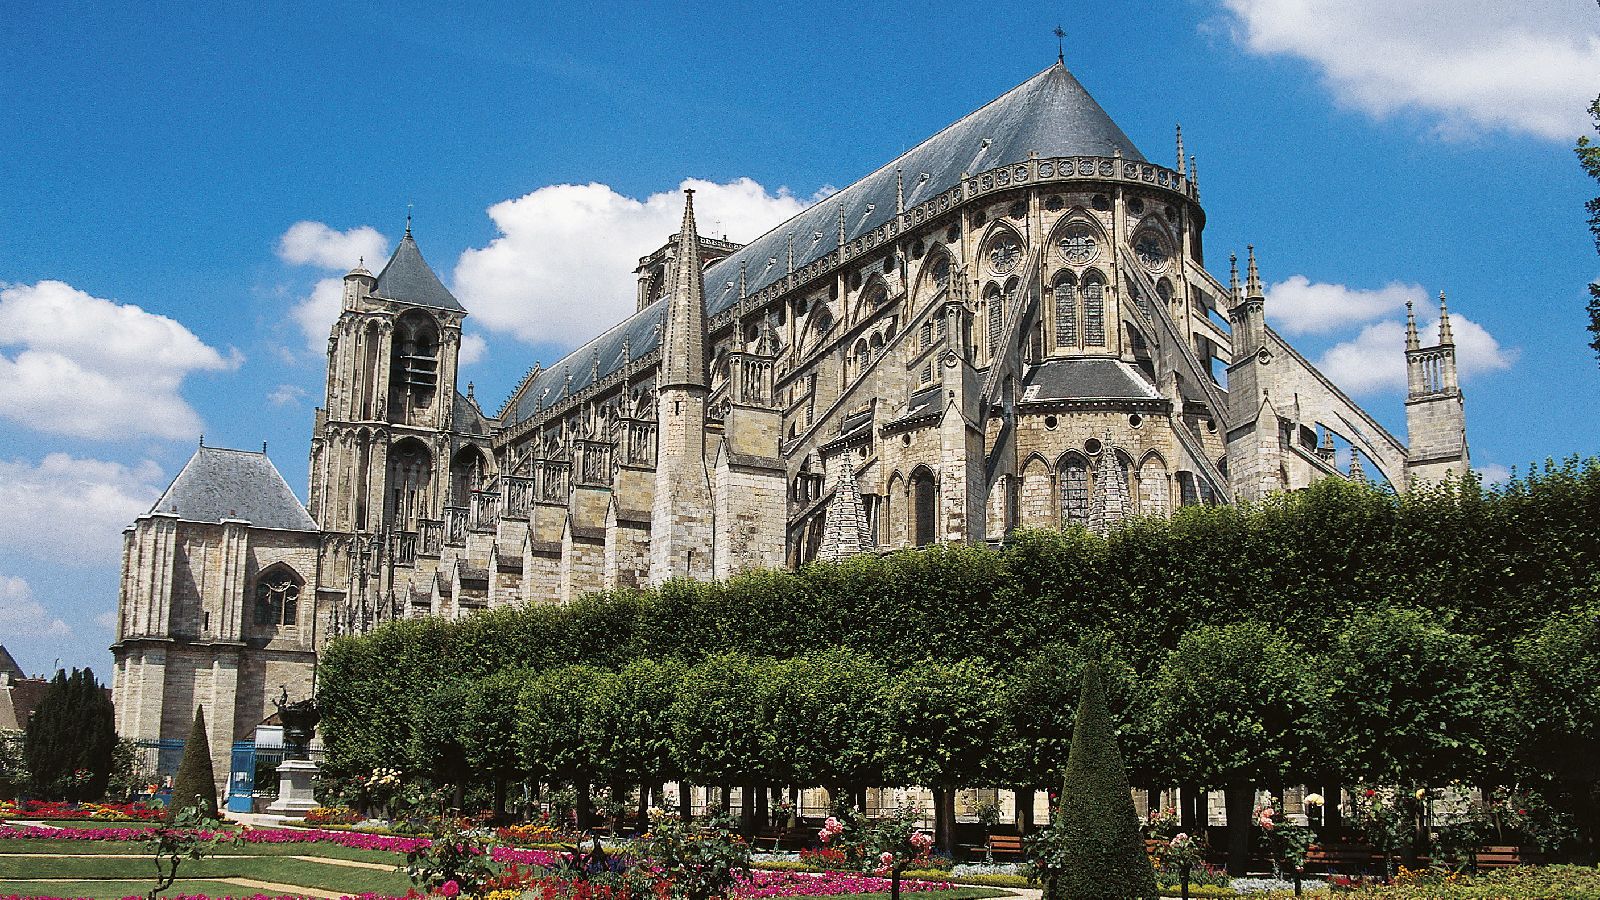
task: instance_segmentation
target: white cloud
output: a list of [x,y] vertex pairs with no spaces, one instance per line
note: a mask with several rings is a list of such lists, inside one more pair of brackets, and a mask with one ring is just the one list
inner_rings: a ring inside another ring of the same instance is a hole
[[458,353],[458,364],[463,366],[473,364],[483,359],[487,355],[488,349],[487,341],[481,335],[473,333],[463,333]]
[[1307,0],[1221,0],[1233,16],[1237,40],[1250,51],[1264,55],[1285,54],[1306,59],[1319,69],[1339,102],[1378,117],[1404,110],[1419,110],[1434,119],[1443,134],[1464,135],[1487,129],[1517,131],[1568,142],[1587,129],[1586,105],[1593,99],[1600,68],[1600,19],[1589,0]]
[[93,620],[97,626],[103,629],[110,630],[115,630],[117,623],[117,610],[109,610],[96,615]]
[[310,293],[291,310],[291,314],[301,328],[307,343],[308,350],[318,355],[325,351],[332,326],[340,314],[343,292],[342,278],[324,278],[317,282]]
[[[523,340],[573,345],[632,313],[636,307],[635,268],[640,257],[660,247],[679,229],[684,199],[679,191],[660,192],[641,200],[623,196],[605,184],[557,184],[490,206],[488,213],[502,234],[486,247],[464,251],[454,272],[456,294],[482,327],[511,333]],[[704,235],[747,242],[803,209],[809,203],[780,188],[775,194],[747,177],[724,184],[689,179],[681,187],[695,188],[697,224]]]
[[1427,294],[1420,285],[1392,282],[1376,290],[1356,289],[1339,284],[1312,282],[1305,276],[1297,274],[1268,288],[1266,292],[1266,313],[1274,327],[1288,334],[1326,333],[1387,316],[1404,309],[1407,300],[1422,305],[1427,303]]
[[193,436],[202,429],[199,416],[178,393],[184,378],[193,372],[235,369],[243,360],[236,349],[225,357],[178,322],[131,305],[93,297],[62,282],[46,280],[33,285],[0,285],[0,345],[22,348],[13,356],[0,355],[0,414],[38,431],[109,440],[138,436],[170,438]]
[[24,460],[0,460],[0,509],[7,511],[0,519],[0,546],[47,562],[77,565],[100,565],[120,555],[122,530],[151,508],[167,482],[158,464],[147,460],[134,466],[53,452],[36,465]]
[[280,384],[270,392],[267,399],[271,405],[278,407],[297,405],[307,396],[306,390],[296,385],[288,384]]
[[320,222],[300,221],[292,225],[279,239],[277,254],[285,262],[295,265],[307,265],[339,272],[339,276],[319,279],[309,294],[292,307],[291,314],[304,333],[308,350],[319,355],[324,352],[331,328],[340,311],[343,291],[343,274],[363,262],[371,270],[379,270],[388,257],[388,240],[374,228],[364,225],[341,231]]
[[0,575],[0,633],[23,638],[58,638],[70,635],[72,630],[63,619],[54,616],[34,598],[30,587],[26,581],[19,577]]
[[[1367,394],[1406,389],[1407,380],[1404,356],[1405,326],[1401,320],[1387,320],[1365,326],[1356,338],[1332,346],[1317,363],[1317,367],[1341,387],[1353,393]],[[1482,326],[1458,314],[1452,314],[1451,321],[1460,378],[1464,381],[1478,375],[1509,368],[1518,356],[1516,349],[1506,349]],[[1435,321],[1418,324],[1425,344],[1431,343],[1437,329]]]
[[278,256],[286,262],[296,265],[312,265],[323,268],[344,271],[352,269],[364,260],[368,267],[377,268],[387,257],[388,240],[372,226],[359,226],[341,232],[321,222],[301,221],[294,224],[281,236],[277,250]]
[[1496,463],[1490,463],[1474,467],[1483,484],[1487,486],[1493,486],[1505,483],[1511,478],[1511,472],[1507,467]]

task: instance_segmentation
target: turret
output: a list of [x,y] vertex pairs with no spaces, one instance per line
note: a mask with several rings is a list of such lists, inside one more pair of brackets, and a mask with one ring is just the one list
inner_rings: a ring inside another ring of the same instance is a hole
[[1406,468],[1408,481],[1412,484],[1435,482],[1450,476],[1462,476],[1471,467],[1465,432],[1464,398],[1459,387],[1455,348],[1445,293],[1441,292],[1437,346],[1421,347],[1412,306],[1408,303],[1405,358],[1407,367],[1408,396],[1406,406],[1409,444]]

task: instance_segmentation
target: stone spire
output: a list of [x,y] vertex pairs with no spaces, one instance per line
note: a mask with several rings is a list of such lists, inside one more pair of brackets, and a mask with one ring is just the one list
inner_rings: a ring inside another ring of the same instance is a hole
[[1359,451],[1352,447],[1349,469],[1349,477],[1351,481],[1364,482],[1367,480],[1364,473],[1364,469],[1361,460]]
[[1186,172],[1185,155],[1181,124],[1176,124],[1176,145],[1177,171],[1180,176],[1184,176]]
[[1108,430],[1096,468],[1094,488],[1091,496],[1088,517],[1088,528],[1094,533],[1103,537],[1121,523],[1133,510],[1127,482],[1127,474],[1117,460],[1115,448],[1110,442],[1110,434]]
[[1413,302],[1408,300],[1406,304],[1407,314],[1406,337],[1406,350],[1411,351],[1420,349],[1420,344]]
[[830,560],[840,560],[864,551],[871,546],[871,539],[862,499],[854,473],[854,466],[848,451],[840,454],[834,494],[825,511],[824,528],[819,558]]
[[1438,342],[1440,346],[1453,346],[1453,336],[1451,328],[1445,292],[1441,291],[1439,296],[1440,308],[1440,314],[1438,330]]
[[1230,298],[1235,306],[1243,299],[1240,283],[1236,254],[1230,254]]
[[1248,258],[1246,288],[1246,297],[1250,299],[1264,298],[1264,293],[1253,248],[1253,245],[1247,245]]
[[707,387],[705,348],[707,342],[704,303],[703,267],[693,209],[693,189],[685,189],[685,206],[673,266],[670,297],[668,302],[660,387],[697,387]]

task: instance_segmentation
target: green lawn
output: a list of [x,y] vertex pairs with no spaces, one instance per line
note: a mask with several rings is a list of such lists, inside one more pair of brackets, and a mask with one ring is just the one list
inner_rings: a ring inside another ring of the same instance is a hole
[[[0,879],[0,892],[27,897],[91,898],[91,900],[120,900],[124,897],[135,896],[144,897],[153,885],[153,881],[91,881],[64,883],[33,884]],[[180,879],[172,888],[163,893],[161,897],[176,897],[182,895],[204,894],[211,897],[248,895],[254,892],[236,885],[204,880],[191,881]]]
[[[330,863],[284,858],[289,855],[302,855],[347,858],[350,852],[372,853],[325,845],[248,845],[219,848],[222,857],[183,861],[179,875],[198,879],[239,877],[352,894],[369,891],[386,894],[402,894],[412,885],[402,872],[343,866]],[[96,855],[57,857],[44,855],[0,856],[0,892],[24,889],[37,893],[46,890],[56,894],[54,887],[8,883],[8,879],[26,878],[120,879],[149,877],[155,869],[141,844],[111,842],[39,841],[10,841],[0,843],[0,853],[24,852],[20,844],[28,844],[27,852],[38,854],[59,853],[82,854],[87,850]],[[398,854],[379,854],[377,861],[393,866],[404,860]],[[139,858],[108,858],[105,853],[141,853]],[[226,893],[239,894],[241,889],[235,886]],[[338,854],[325,851],[346,851]]]

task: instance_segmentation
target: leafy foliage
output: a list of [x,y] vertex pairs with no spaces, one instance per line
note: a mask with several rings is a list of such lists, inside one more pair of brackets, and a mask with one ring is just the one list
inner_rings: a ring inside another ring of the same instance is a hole
[[155,830],[146,842],[154,857],[157,874],[156,884],[147,895],[147,900],[154,900],[175,883],[181,863],[186,860],[199,860],[210,854],[225,840],[236,841],[237,837],[223,831],[214,811],[209,816],[199,807],[191,805],[178,810],[168,825]]
[[[1584,171],[1592,178],[1600,182],[1600,145],[1592,141],[1585,135],[1578,139],[1575,149]],[[1587,305],[1589,320],[1588,329],[1591,335],[1590,347],[1600,358],[1600,281],[1589,285],[1590,296]],[[1600,196],[1586,202],[1586,208],[1589,214],[1588,225],[1595,239],[1597,251],[1600,251]],[[1600,133],[1600,97],[1590,105],[1589,111],[1595,123],[1596,131]]]

